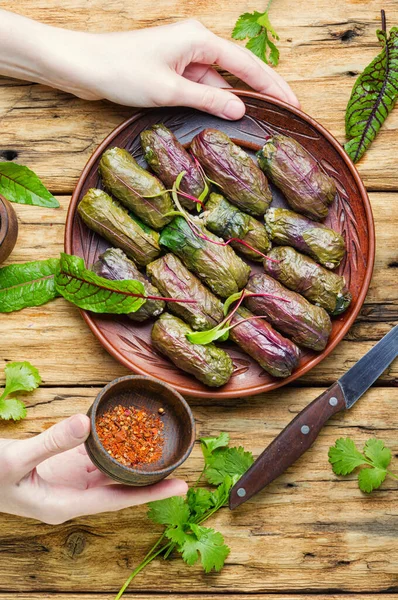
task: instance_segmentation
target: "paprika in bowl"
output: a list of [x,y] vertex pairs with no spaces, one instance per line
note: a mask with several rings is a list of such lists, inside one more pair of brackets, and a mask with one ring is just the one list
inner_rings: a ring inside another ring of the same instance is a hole
[[154,378],[131,375],[114,380],[102,390],[87,413],[91,420],[91,433],[86,442],[86,450],[93,463],[104,473],[116,481],[127,485],[142,486],[154,484],[168,476],[187,459],[191,452],[195,441],[195,423],[191,410],[183,397],[170,386]]

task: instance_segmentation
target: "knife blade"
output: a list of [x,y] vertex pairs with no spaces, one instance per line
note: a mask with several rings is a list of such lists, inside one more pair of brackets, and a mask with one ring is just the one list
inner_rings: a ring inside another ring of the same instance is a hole
[[230,492],[229,505],[231,510],[247,501],[282,473],[298,459],[313,443],[324,425],[330,417],[339,412],[352,407],[355,403],[369,388],[398,355],[398,324],[387,334],[364,356],[327,390],[300,412],[261,454],[249,469],[235,485]]

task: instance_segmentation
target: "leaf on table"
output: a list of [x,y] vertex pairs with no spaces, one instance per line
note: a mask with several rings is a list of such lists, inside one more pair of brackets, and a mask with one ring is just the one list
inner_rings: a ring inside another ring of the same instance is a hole
[[360,490],[366,493],[369,493],[378,488],[382,484],[386,477],[387,473],[387,469],[382,469],[375,467],[369,467],[361,470],[358,475],[358,479]]
[[279,37],[271,24],[268,12],[260,13],[256,11],[252,13],[244,13],[238,19],[232,32],[232,37],[238,40],[249,39],[246,46],[252,53],[265,62],[277,66],[279,59],[279,51],[274,43],[271,39],[271,35],[274,39],[279,40]]
[[0,418],[6,420],[11,420],[17,421],[22,419],[26,417],[27,413],[26,407],[22,401],[18,399],[12,398],[5,399],[0,399]]
[[231,477],[232,481],[236,481],[247,471],[254,461],[252,454],[249,452],[245,451],[243,447],[235,447],[216,450],[207,461],[204,473],[207,479],[211,484],[216,485],[222,484],[226,476]]
[[245,13],[241,15],[238,19],[232,32],[232,38],[239,40],[243,40],[247,38],[247,37],[251,38],[257,36],[261,30],[261,26],[258,21],[258,18],[262,16],[261,12],[255,11],[252,13]]
[[214,452],[218,448],[223,448],[228,446],[230,438],[229,434],[225,432],[221,432],[218,436],[214,437],[204,437],[200,438],[201,447],[205,458],[210,454]]
[[182,526],[189,521],[190,511],[186,501],[183,497],[177,496],[166,498],[167,499],[151,502],[149,505],[148,517],[156,523],[171,526]]
[[59,203],[43,184],[36,174],[27,167],[11,162],[0,162],[0,193],[4,195],[9,201],[22,204],[32,205],[53,208],[59,208]]
[[329,449],[329,462],[331,463],[334,473],[338,475],[346,475],[352,472],[357,467],[363,464],[366,464],[366,460],[362,453],[357,448],[352,439],[348,438],[341,438],[336,441],[334,446]]
[[383,469],[387,469],[391,461],[392,455],[390,449],[386,448],[383,441],[379,440],[375,438],[369,438],[365,444],[364,449],[364,453],[367,458],[371,461],[376,468]]
[[39,372],[34,366],[27,361],[23,362],[14,362],[8,363],[5,367],[5,371],[6,383],[3,396],[20,391],[32,391],[40,385],[41,379]]
[[0,313],[7,313],[17,311],[27,307],[39,306],[44,304],[55,298],[59,295],[55,287],[54,276],[59,266],[59,259],[49,259],[47,260],[30,262],[22,264],[11,265],[0,268]]
[[185,534],[185,539],[183,543],[179,548],[183,559],[188,565],[193,565],[200,559],[205,572],[208,573],[212,570],[220,571],[222,568],[231,550],[225,545],[223,536],[219,532],[215,532],[213,529],[193,524],[191,524],[192,534]]
[[89,310],[96,313],[127,314],[137,311],[145,301],[145,288],[142,282],[135,280],[112,281],[99,276],[85,268],[83,258],[62,253],[59,268],[55,277],[55,288],[64,298],[82,309]]
[[200,517],[207,511],[214,506],[214,501],[213,492],[204,488],[189,488],[187,495],[187,501],[190,511],[194,518],[196,517]]
[[393,108],[398,96],[398,28],[394,27],[390,30],[390,34],[388,38],[385,30],[377,30],[377,36],[383,48],[381,52],[365,69],[355,82],[346,111],[346,136],[351,139],[345,145],[345,150],[354,162],[358,161],[363,155],[374,139],[383,123]]

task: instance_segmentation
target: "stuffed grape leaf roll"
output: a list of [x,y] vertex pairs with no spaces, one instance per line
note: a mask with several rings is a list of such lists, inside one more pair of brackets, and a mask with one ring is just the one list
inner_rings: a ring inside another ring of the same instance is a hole
[[207,289],[196,276],[187,269],[179,258],[170,253],[147,265],[147,274],[165,297],[192,300],[196,300],[195,304],[172,302],[167,303],[168,310],[181,318],[195,330],[201,331],[211,329],[224,319],[222,302]]
[[344,257],[346,252],[344,239],[339,233],[321,223],[311,220],[304,216],[287,209],[274,207],[269,209],[265,215],[265,223],[266,229],[272,241],[280,245],[289,245],[310,256],[319,263],[330,269],[337,268]]
[[153,326],[151,338],[155,348],[170,359],[175,365],[184,371],[191,374],[204,384],[211,387],[219,387],[227,383],[233,373],[233,364],[229,355],[223,350],[212,343],[207,345],[192,344],[186,336],[193,331],[190,326],[177,317],[165,312],[160,317]]
[[242,289],[247,282],[250,272],[250,268],[241,258],[237,256],[232,248],[223,245],[223,240],[212,234],[200,225],[196,225],[199,234],[194,232],[183,217],[177,217],[162,230],[159,242],[165,247],[180,258],[187,268],[197,274],[199,278],[211,288],[213,292],[221,297],[226,298]]
[[322,170],[319,164],[303,146],[293,138],[281,134],[277,134],[268,138],[263,148],[257,154],[260,166],[273,183],[283,192],[289,205],[296,211],[316,220],[321,220],[327,216],[329,206],[334,200],[336,193],[336,186],[334,180]]
[[133,212],[147,225],[158,230],[171,221],[172,217],[167,214],[175,209],[171,197],[159,179],[139,165],[127,150],[119,148],[113,148],[104,152],[99,163],[99,169],[104,186],[114,196],[126,207]]
[[328,341],[332,327],[330,317],[324,309],[318,306],[314,306],[298,293],[291,291],[267,274],[255,274],[250,279],[246,287],[248,292],[269,294],[273,297],[246,297],[245,302],[247,308],[255,314],[262,315],[279,331],[291,338],[296,344],[319,351],[324,349]]
[[271,202],[272,197],[267,178],[247,153],[233,142],[225,133],[214,129],[205,129],[195,136],[191,144],[192,151],[203,167],[207,175],[221,187],[222,193],[226,195],[228,199],[242,210],[254,216],[262,216]]
[[[152,296],[161,296],[159,290],[144,277],[133,262],[124,253],[121,249],[112,248],[107,250],[101,255],[96,263],[92,266],[92,270],[98,275],[107,279],[114,280],[137,280],[143,283],[145,288],[145,293]],[[128,315],[131,320],[141,322],[153,317],[159,316],[163,311],[165,307],[165,302],[158,300],[154,300],[148,299],[137,311]]]
[[[236,238],[240,239],[256,250],[264,254],[270,249],[271,245],[264,225],[251,216],[243,212],[229,202],[222,195],[212,192],[206,204],[206,209],[203,215],[203,220],[207,228],[213,233],[221,237],[225,240]],[[252,249],[239,242],[234,241],[230,244],[235,250],[248,258],[248,259],[261,262],[264,258]]]
[[132,218],[121,205],[102,190],[91,188],[85,195],[78,205],[78,214],[88,227],[103,237],[113,245],[123,250],[129,258],[133,259],[139,266],[144,266],[158,257],[161,251],[158,241],[159,234]]
[[[185,171],[185,175],[181,181],[180,190],[198,199],[205,190],[205,184],[203,176],[198,166],[192,156],[177,139],[175,135],[166,127],[161,124],[157,124],[146,130],[141,133],[141,143],[145,159],[150,167],[170,190],[180,173]],[[180,195],[180,201],[183,206],[189,210],[193,210],[197,205],[191,200]]]
[[242,322],[244,319],[248,319],[254,315],[244,307],[240,307],[231,320],[231,325],[241,323],[230,330],[230,339],[236,343],[250,356],[259,363],[262,368],[273,376],[282,378],[290,376],[293,370],[297,367],[300,355],[300,350],[292,341],[284,337],[279,333],[264,319],[255,319]]
[[312,303],[323,308],[332,315],[342,314],[348,307],[352,298],[343,277],[317,264],[313,259],[298,252],[293,248],[285,246],[275,247],[268,255],[279,262],[274,262],[264,259],[264,268],[266,272],[288,288],[301,294]]

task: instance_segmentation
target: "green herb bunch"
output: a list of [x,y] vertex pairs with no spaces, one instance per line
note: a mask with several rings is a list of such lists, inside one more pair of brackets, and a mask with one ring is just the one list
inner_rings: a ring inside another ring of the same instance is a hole
[[[164,531],[142,561],[131,574],[114,599],[119,600],[135,577],[151,562],[160,555],[166,560],[173,552],[177,552],[188,565],[193,565],[200,561],[206,573],[212,570],[220,571],[230,551],[229,547],[225,544],[222,534],[202,525],[208,519],[228,502],[230,490],[253,463],[253,455],[240,447],[229,447],[229,434],[222,433],[217,437],[207,437],[200,440],[205,463],[204,468],[195,486],[189,489],[186,498],[174,497],[150,503],[148,516],[152,521],[165,527]],[[214,489],[198,487],[203,476]]]

